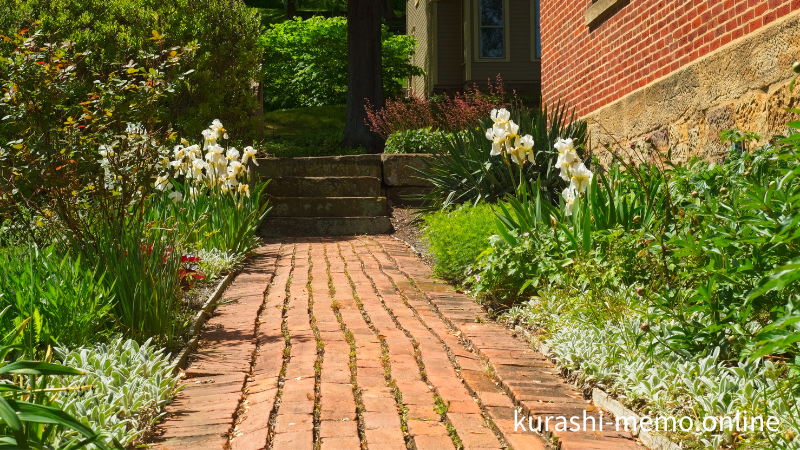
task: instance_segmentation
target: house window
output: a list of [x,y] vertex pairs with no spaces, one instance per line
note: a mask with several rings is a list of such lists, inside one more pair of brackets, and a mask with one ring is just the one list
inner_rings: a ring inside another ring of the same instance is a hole
[[540,18],[540,0],[533,0],[532,2],[533,12],[532,16],[534,21],[532,28],[532,37],[533,58],[537,60],[541,59],[541,41]]
[[505,8],[505,0],[479,0],[479,6],[478,18],[479,26],[479,50],[480,58],[491,59],[502,59],[506,57]]

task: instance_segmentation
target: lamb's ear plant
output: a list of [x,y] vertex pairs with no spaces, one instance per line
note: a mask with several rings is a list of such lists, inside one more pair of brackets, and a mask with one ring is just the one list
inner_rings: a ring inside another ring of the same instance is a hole
[[[17,329],[4,336],[0,345],[0,376],[10,378],[11,382],[0,385],[0,450],[23,449],[49,449],[52,437],[60,430],[72,430],[76,436],[61,444],[60,449],[76,450],[92,446],[101,450],[112,449],[122,449],[121,445],[112,438],[110,444],[106,444],[106,437],[92,429],[54,405],[53,394],[70,390],[51,387],[52,377],[83,375],[81,371],[61,365],[51,363],[52,353],[48,352],[44,361],[14,360],[10,358],[19,348],[13,344],[24,331],[31,319],[27,319],[20,324]],[[0,315],[8,313],[7,308]]]

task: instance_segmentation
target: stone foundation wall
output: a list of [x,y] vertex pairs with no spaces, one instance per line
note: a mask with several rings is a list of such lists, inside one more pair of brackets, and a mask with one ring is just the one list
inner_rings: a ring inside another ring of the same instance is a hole
[[791,70],[792,63],[800,58],[800,13],[792,13],[787,17],[714,52],[659,80],[583,117],[589,124],[591,147],[604,163],[611,159],[601,148],[604,143],[620,143],[625,147],[630,142],[650,136],[656,148],[663,153],[672,148],[673,161],[684,162],[694,155],[710,160],[720,160],[728,151],[719,138],[719,131],[734,128],[763,135],[760,144],[767,142],[772,135],[786,133],[786,122],[797,120],[798,115],[786,111],[786,108],[797,108],[800,86],[792,93],[787,86],[795,74]]

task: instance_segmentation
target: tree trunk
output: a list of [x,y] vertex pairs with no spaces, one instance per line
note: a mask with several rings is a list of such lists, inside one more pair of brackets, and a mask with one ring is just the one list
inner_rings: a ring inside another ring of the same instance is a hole
[[389,20],[395,20],[396,18],[393,8],[393,4],[392,0],[382,0],[382,15],[384,19]]
[[292,19],[297,15],[297,4],[295,0],[286,0],[287,4],[287,18],[291,20]]
[[381,45],[381,2],[374,0],[349,0],[347,12],[348,50],[348,89],[346,119],[343,146],[353,148],[364,147],[371,153],[382,153],[384,143],[379,135],[370,131],[366,123],[367,117],[365,107],[368,101],[374,108],[382,108],[384,104],[382,76]]

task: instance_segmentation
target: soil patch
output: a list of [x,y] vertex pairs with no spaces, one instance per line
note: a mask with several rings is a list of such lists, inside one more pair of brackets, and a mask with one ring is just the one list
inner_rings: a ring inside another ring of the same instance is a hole
[[422,220],[418,218],[418,213],[416,209],[412,208],[392,207],[390,213],[390,219],[394,229],[392,236],[404,242],[412,247],[418,255],[428,265],[432,267],[433,261],[432,257],[428,251],[428,243],[422,231]]

